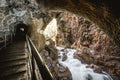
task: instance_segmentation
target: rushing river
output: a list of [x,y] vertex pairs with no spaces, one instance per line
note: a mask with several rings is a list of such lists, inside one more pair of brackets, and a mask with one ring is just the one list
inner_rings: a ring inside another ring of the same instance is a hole
[[[92,68],[86,68],[87,64],[85,64],[81,63],[78,59],[74,59],[73,56],[76,51],[75,49],[65,49],[61,47],[57,47],[59,51],[59,54],[60,58],[58,59],[60,64],[64,66],[64,67],[68,67],[72,75],[72,80],[114,80],[109,76],[110,75],[104,72],[102,73],[98,73],[94,72]],[[67,59],[64,61],[62,61],[64,51],[67,52]]]

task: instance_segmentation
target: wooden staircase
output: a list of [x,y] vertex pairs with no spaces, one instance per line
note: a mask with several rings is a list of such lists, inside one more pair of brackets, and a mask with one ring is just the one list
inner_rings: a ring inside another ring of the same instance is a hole
[[0,80],[29,80],[28,65],[28,52],[26,52],[25,47],[25,41],[19,41],[15,42],[9,46],[5,49],[4,48],[1,52],[0,50]]

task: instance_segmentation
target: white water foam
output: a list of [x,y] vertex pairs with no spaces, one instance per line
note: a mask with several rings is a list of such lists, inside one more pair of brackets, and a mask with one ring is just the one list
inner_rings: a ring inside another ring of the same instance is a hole
[[[62,48],[63,47],[57,47],[58,51],[59,49],[59,54],[60,58],[58,59],[59,63],[65,67],[68,67],[72,75],[72,80],[114,80],[107,74],[105,74],[103,73],[104,74],[100,73],[102,74],[98,73],[95,73],[92,68],[86,68],[87,64],[85,64],[81,63],[78,59],[74,59],[73,56],[76,51],[75,49],[66,49]],[[64,51],[65,51],[67,52],[67,59],[64,61],[62,61],[63,56]],[[65,50],[63,51],[63,49]]]

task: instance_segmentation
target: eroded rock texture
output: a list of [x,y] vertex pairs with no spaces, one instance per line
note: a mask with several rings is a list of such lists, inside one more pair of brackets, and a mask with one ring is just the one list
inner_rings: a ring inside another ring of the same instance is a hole
[[[7,31],[11,32],[15,34],[16,29],[16,25],[21,24],[21,23],[29,26],[29,29],[28,34],[30,35],[36,46],[39,51],[44,48],[45,43],[45,39],[42,33],[41,34],[41,30],[44,30],[45,27],[49,21],[50,18],[43,9],[43,7],[38,6],[38,5],[35,0],[19,0],[21,1],[13,0],[0,0],[0,33],[1,31],[0,35],[4,36],[1,33],[5,31]],[[41,43],[39,42],[40,40],[41,42]]]
[[110,54],[119,56],[120,48],[115,45],[112,40],[111,37],[107,36],[99,27],[89,20],[84,18],[85,17],[82,17],[72,14],[68,12],[65,12],[61,13],[58,17],[58,31],[57,40],[57,44],[62,46],[69,47],[79,48],[86,47],[90,48],[94,50],[93,53],[95,52],[97,54],[103,54],[108,53]]
[[58,61],[58,51],[56,47],[55,48],[55,43],[51,40],[46,41],[50,43],[48,44],[46,44],[45,49],[40,52],[40,53],[42,57],[45,61],[48,67],[53,75],[55,79],[56,80],[72,80],[72,76],[69,69],[67,68],[69,67],[65,67],[59,64]]
[[[120,57],[119,59],[120,53],[120,48],[117,48],[120,47],[120,15],[119,0],[67,0],[35,0],[39,3],[39,5],[33,0],[0,0],[0,31],[10,30],[9,29],[14,32],[15,26],[21,22],[25,24],[30,25],[30,29],[29,33],[31,34],[31,37],[35,44],[36,44],[37,48],[39,51],[44,49],[45,45],[44,35],[40,33],[40,29],[44,30],[46,26],[49,22],[51,20],[50,16],[52,14],[46,11],[48,9],[55,9],[64,11],[66,10],[78,15],[78,16],[72,14],[67,12],[60,13],[56,16],[58,21],[58,32],[57,41],[58,45],[61,45],[67,47],[78,48],[78,49],[82,48],[81,52],[82,51],[83,55],[80,55],[76,53],[75,58],[85,61],[89,63],[93,63],[101,66],[102,69],[107,69],[107,72],[114,76],[118,76],[119,78],[120,70],[120,61],[119,63]],[[67,78],[60,74],[64,74],[62,72],[68,71],[68,72],[70,76],[69,70],[57,65],[57,63],[56,59],[58,58],[57,51],[55,47],[56,46],[47,46],[45,52],[43,51],[43,55],[45,55],[45,60],[51,70],[55,75],[60,76],[60,78],[64,80]],[[84,18],[87,18],[94,22],[95,24],[86,19]],[[43,23],[40,23],[39,20],[42,20],[43,18]],[[43,40],[41,44],[39,44],[39,40],[40,41]],[[54,72],[58,72],[59,71],[58,75]],[[81,14],[84,17],[80,17]],[[115,43],[118,45],[116,47]],[[92,64],[90,67],[93,66]],[[114,42],[112,40],[113,38]],[[60,69],[58,69],[59,66]]]
[[80,52],[76,53],[74,57],[78,59],[83,62],[85,62],[89,64],[93,63],[94,64],[101,66],[99,67],[92,65],[93,69],[94,67],[96,71],[99,72],[102,70],[104,70],[111,74],[112,76],[116,76],[119,77],[118,75],[120,74],[119,70],[120,66],[119,67],[120,63],[119,61],[120,57],[120,48],[113,43],[112,39],[107,34],[102,31],[99,27],[89,20],[84,18],[85,17],[78,16],[68,12],[64,12],[60,14],[57,19],[58,19],[58,30],[57,41],[57,45],[65,47],[75,48],[80,50]]
[[109,0],[96,0],[98,1],[94,0],[90,1],[91,0],[36,0],[39,4],[43,4],[45,6],[50,9],[64,9],[79,15],[83,15],[83,16],[88,18],[90,19],[94,22],[106,33],[111,37],[112,37],[115,43],[120,47],[120,14],[119,1]]

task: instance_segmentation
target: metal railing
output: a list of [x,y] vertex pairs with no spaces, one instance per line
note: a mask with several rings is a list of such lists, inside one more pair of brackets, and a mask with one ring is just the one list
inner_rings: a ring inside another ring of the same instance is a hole
[[[42,58],[39,52],[38,51],[35,46],[34,43],[32,41],[27,35],[26,38],[28,42],[27,43],[29,43],[30,46],[29,46],[31,49],[30,49],[30,52],[31,52],[31,57],[32,59],[31,59],[31,62],[32,62],[32,80],[55,80],[51,72],[51,73],[44,60]],[[42,79],[39,78],[37,77],[41,76],[42,77]],[[38,76],[38,72],[41,74]],[[38,68],[38,69],[37,68]],[[39,70],[39,71],[38,71]]]
[[7,45],[11,43],[12,43],[13,39],[13,35],[12,32],[8,31],[0,31],[0,51],[2,48],[6,48]]

